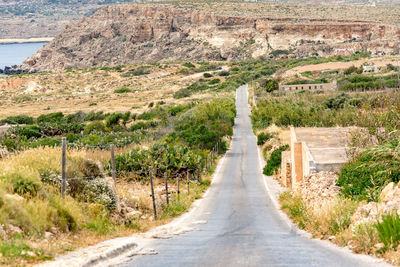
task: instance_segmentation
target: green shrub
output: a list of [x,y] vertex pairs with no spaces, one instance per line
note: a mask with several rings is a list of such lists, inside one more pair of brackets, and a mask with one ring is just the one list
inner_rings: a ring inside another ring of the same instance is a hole
[[55,147],[60,146],[61,142],[61,138],[57,137],[44,137],[46,138],[41,138],[36,140],[29,143],[29,147],[33,148],[42,147]]
[[119,125],[119,124],[123,117],[123,114],[119,113],[114,113],[107,117],[105,125],[107,126],[105,127],[111,128],[115,126]]
[[363,70],[362,67],[358,68],[354,66],[352,66],[344,70],[344,73],[345,75],[349,75],[353,73],[361,74]]
[[114,89],[114,93],[120,94],[133,92],[133,90],[129,88],[123,87],[115,90]]
[[38,138],[42,136],[41,132],[39,127],[35,126],[25,126],[21,128],[20,136],[24,136],[28,139],[33,138]]
[[209,78],[213,77],[213,75],[209,73],[205,73],[203,74],[204,78]]
[[282,210],[286,211],[291,219],[298,224],[299,228],[303,229],[306,227],[310,220],[311,215],[310,215],[307,207],[303,201],[301,197],[292,195],[289,191],[282,193],[279,198],[279,200],[281,204]]
[[0,122],[2,124],[24,124],[29,125],[34,124],[34,119],[31,117],[24,115],[20,115],[18,116],[14,116],[8,117]]
[[194,67],[195,69],[195,65],[189,62],[185,62],[187,63],[182,64],[182,66],[193,69]]
[[174,93],[174,98],[178,99],[188,97],[197,92],[207,90],[209,87],[206,85],[200,85],[197,83],[193,83],[193,84],[185,88],[183,88]]
[[234,102],[232,99],[225,98],[223,99],[215,99],[209,102],[202,103],[181,115],[175,126],[175,131],[169,135],[175,138],[178,137],[191,146],[192,146],[204,149],[212,149],[217,143],[220,140],[225,136],[230,136],[233,134],[232,127],[234,123],[234,118],[236,115],[236,110]]
[[220,79],[216,78],[217,79],[213,79],[208,82],[210,85],[218,84],[220,81]]
[[55,112],[57,113],[53,113],[42,115],[40,115],[37,119],[37,123],[44,123],[46,122],[51,123],[55,123],[59,122],[64,118],[64,114],[61,112]]
[[344,93],[343,92],[342,94],[329,98],[324,101],[325,106],[330,109],[342,109],[344,108],[346,104],[353,106],[360,106],[361,102],[361,99],[355,98],[350,98],[350,96]]
[[270,93],[271,92],[275,91],[279,89],[279,82],[277,80],[273,79],[268,79],[263,81],[262,81],[260,85],[263,89],[264,87],[266,91]]
[[257,145],[264,145],[267,141],[273,137],[270,133],[260,133],[257,137]]
[[[148,178],[149,167],[153,165],[154,174],[162,177],[166,170],[170,171],[173,175],[187,170],[188,169],[194,169],[198,167],[202,157],[199,151],[193,150],[183,144],[168,138],[156,143],[148,149],[142,149],[136,148],[127,153],[123,153],[115,157],[116,163],[117,175],[120,176],[129,173],[134,173],[139,177]],[[106,167],[110,170],[110,164]]]
[[34,176],[29,174],[16,173],[12,173],[7,175],[0,178],[1,180],[5,180],[11,183],[13,193],[16,193],[22,196],[28,197],[32,197],[36,196],[41,187],[41,184],[38,178]]
[[230,72],[228,71],[222,71],[218,72],[218,75],[221,76],[229,76],[230,74]]
[[393,140],[387,142],[382,145],[377,145],[363,151],[358,158],[353,161],[346,164],[341,170],[337,184],[337,185],[342,187],[341,192],[344,196],[354,199],[359,200],[378,201],[380,193],[384,186],[391,182],[400,182],[400,162],[399,162],[395,151],[398,151],[400,147],[399,140]]
[[57,225],[62,231],[67,232],[76,232],[78,229],[78,225],[76,220],[74,217],[67,208],[63,207],[62,204],[57,201],[53,199],[50,200],[50,205],[56,210],[57,214],[58,215],[54,218],[53,218],[55,225]]
[[275,50],[271,51],[271,52],[270,54],[274,56],[285,55],[287,55],[291,52],[287,50],[280,50],[279,49]]
[[144,130],[149,128],[153,128],[158,126],[158,122],[156,121],[150,121],[146,122],[139,122],[131,126],[129,130],[132,131],[140,130]]
[[90,134],[94,131],[99,132],[105,132],[106,130],[105,124],[101,121],[93,121],[85,126],[84,133],[85,135],[89,135]]
[[130,75],[131,74],[135,76],[138,76],[145,75],[150,73],[150,70],[146,67],[143,66],[139,67],[132,71],[130,71]]
[[400,220],[399,215],[395,212],[391,214],[382,215],[382,221],[378,221],[375,225],[376,229],[377,229],[379,238],[384,245],[385,245],[384,249],[391,249],[391,248],[395,249],[398,247],[400,240]]
[[270,176],[274,174],[280,167],[282,158],[281,157],[282,151],[284,151],[288,149],[289,147],[288,145],[284,145],[280,147],[272,152],[269,160],[268,160],[266,165],[263,171],[264,174]]

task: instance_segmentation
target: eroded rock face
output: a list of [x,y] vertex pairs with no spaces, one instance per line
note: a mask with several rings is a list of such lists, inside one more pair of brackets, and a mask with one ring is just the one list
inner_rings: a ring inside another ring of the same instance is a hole
[[358,50],[365,50],[372,47],[390,51],[399,50],[400,31],[396,26],[375,24],[370,22],[302,19],[298,21],[294,19],[278,19],[245,17],[221,15],[207,12],[178,8],[165,4],[151,5],[131,4],[125,5],[105,7],[100,9],[91,17],[69,26],[51,42],[21,65],[20,69],[32,71],[41,71],[68,68],[77,68],[143,62],[152,62],[182,60],[229,60],[236,60],[263,55],[274,49],[286,49],[293,48],[302,53],[307,53],[321,49],[328,50],[332,48],[347,47],[352,47]]

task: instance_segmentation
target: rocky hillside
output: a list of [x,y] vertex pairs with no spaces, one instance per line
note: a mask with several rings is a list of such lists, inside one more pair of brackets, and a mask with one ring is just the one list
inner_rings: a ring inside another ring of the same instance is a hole
[[[249,5],[257,11],[230,15],[222,9],[204,8],[205,4],[198,8],[168,4],[130,4],[126,5],[103,7],[93,15],[69,26],[50,43],[33,56],[25,61],[20,67],[25,70],[40,71],[68,68],[78,68],[107,65],[115,65],[139,62],[152,62],[182,60],[225,60],[229,61],[264,55],[274,50],[280,49],[289,50],[298,55],[307,55],[315,52],[326,53],[337,48],[352,48],[356,50],[383,50],[389,52],[399,52],[400,28],[390,23],[372,21],[366,18],[341,19],[336,16],[321,18],[321,14],[311,15],[307,17],[293,16],[282,17],[272,16],[268,6],[257,6],[265,9]],[[237,13],[244,4],[238,4],[232,9]],[[299,9],[297,14],[306,13]]]

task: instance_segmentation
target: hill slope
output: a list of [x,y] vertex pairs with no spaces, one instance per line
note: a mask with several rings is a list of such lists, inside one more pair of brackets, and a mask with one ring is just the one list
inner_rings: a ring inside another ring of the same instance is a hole
[[230,61],[263,55],[275,49],[287,49],[298,55],[308,55],[316,52],[327,53],[338,48],[351,48],[355,50],[369,50],[378,49],[390,52],[399,51],[400,30],[397,26],[382,22],[374,22],[362,17],[363,10],[352,20],[340,18],[336,13],[330,17],[321,18],[319,14],[302,17],[311,7],[296,10],[298,17],[289,13],[286,18],[272,12],[278,8],[269,5],[261,6],[257,4],[245,4],[235,5],[236,9],[216,2],[207,5],[189,6],[188,2],[177,4],[134,4],[104,7],[100,9],[91,17],[69,26],[50,43],[22,64],[21,68],[30,71],[41,71],[68,68],[80,68],[96,66],[115,65],[139,62],[152,62],[182,60],[226,60]]

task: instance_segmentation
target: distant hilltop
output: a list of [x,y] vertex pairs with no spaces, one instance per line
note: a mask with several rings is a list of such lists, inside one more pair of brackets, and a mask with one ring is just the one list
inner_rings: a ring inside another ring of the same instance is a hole
[[[346,16],[346,12],[355,12],[343,7],[333,7],[318,13],[319,8],[312,6],[301,6],[296,9],[296,15],[269,4],[236,2],[228,3],[211,2],[207,4],[196,4],[192,1],[176,4],[131,4],[103,7],[90,17],[68,26],[48,44],[21,65],[20,68],[29,71],[43,71],[70,68],[77,68],[145,62],[173,61],[178,60],[205,61],[232,61],[265,55],[275,51],[284,51],[298,57],[312,55],[326,55],[335,50],[345,49],[355,51],[379,50],[388,53],[399,53],[400,29],[397,25],[397,9],[388,10],[391,14],[386,21],[375,16],[382,16],[381,10],[359,8],[359,15]],[[372,10],[369,15],[364,14],[367,10]],[[282,14],[276,14],[278,9]]]

